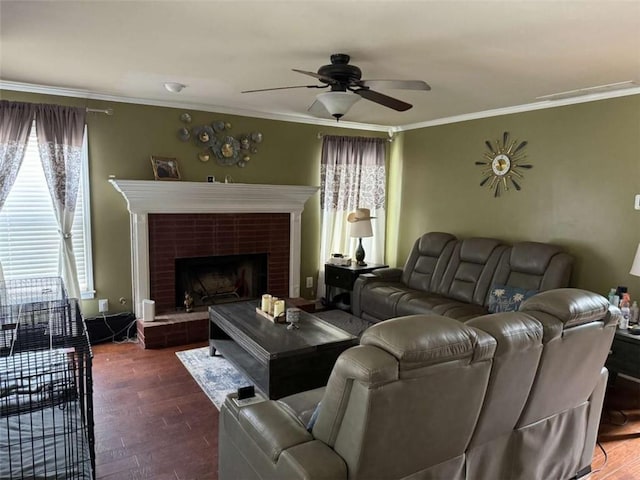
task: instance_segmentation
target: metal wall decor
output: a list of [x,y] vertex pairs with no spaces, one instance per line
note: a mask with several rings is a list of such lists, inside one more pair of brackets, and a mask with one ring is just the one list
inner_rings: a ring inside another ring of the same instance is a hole
[[[231,166],[235,165],[241,168],[246,167],[252,156],[258,153],[258,146],[263,140],[263,133],[257,132],[235,136],[230,134],[232,123],[218,120],[208,124],[190,127],[184,126],[178,129],[178,138],[185,142],[192,140],[200,149],[198,159],[203,162],[208,162],[211,158],[215,158],[217,163],[224,166]],[[187,113],[183,113],[179,119],[185,124],[190,124],[193,118]]]
[[503,132],[502,139],[497,139],[493,145],[489,140],[485,141],[488,151],[482,154],[486,161],[476,161],[475,164],[483,167],[482,173],[484,177],[480,183],[480,187],[487,185],[490,190],[494,192],[494,197],[499,197],[502,192],[508,191],[511,185],[519,192],[521,188],[519,181],[524,177],[520,169],[531,169],[533,165],[520,163],[528,156],[523,152],[528,142],[516,140],[511,141],[508,132]]

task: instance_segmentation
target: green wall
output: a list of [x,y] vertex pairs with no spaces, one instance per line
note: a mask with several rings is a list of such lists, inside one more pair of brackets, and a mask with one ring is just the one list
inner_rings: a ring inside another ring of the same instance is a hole
[[[213,175],[220,181],[229,173],[236,183],[282,184],[320,186],[320,142],[318,134],[387,136],[383,133],[260,119],[208,112],[124,103],[109,102],[9,91],[1,91],[1,99],[82,106],[98,109],[114,108],[114,116],[95,113],[88,113],[89,150],[94,270],[96,298],[108,298],[111,312],[131,311],[131,280],[129,216],[124,198],[108,182],[109,174],[121,179],[153,180],[150,154],[178,158],[182,179],[188,181],[206,181],[206,176]],[[191,113],[193,125],[209,124],[215,120],[224,120],[232,123],[231,134],[236,135],[258,131],[263,133],[263,142],[258,146],[259,151],[245,168],[218,166],[214,159],[204,163],[197,159],[198,147],[191,142],[183,142],[178,139],[177,130],[184,125],[180,120],[180,115],[185,112]],[[307,201],[302,217],[301,292],[307,298],[314,298],[315,290],[305,288],[305,277],[311,276],[317,279],[320,224],[319,192]],[[83,301],[83,312],[87,317],[97,314],[97,300]],[[120,305],[118,301],[123,296],[128,303]]]
[[[559,243],[577,258],[572,285],[604,293],[612,286],[628,285],[633,298],[640,298],[640,278],[627,274],[640,237],[640,211],[633,210],[634,195],[640,193],[640,95],[405,131],[398,135],[390,147],[389,164],[387,263],[402,266],[416,238],[428,231],[448,231],[461,237],[490,236],[510,241],[529,240]],[[94,267],[96,298],[109,298],[111,311],[131,311],[131,290],[129,218],[124,199],[107,181],[110,174],[123,179],[153,179],[149,155],[177,157],[184,181],[205,181],[208,174],[220,179],[229,173],[237,183],[319,185],[320,142],[317,133],[386,136],[386,133],[350,130],[180,109],[3,91],[2,99],[63,104],[114,109],[114,115],[88,114]],[[181,112],[190,112],[195,126],[221,119],[232,123],[232,134],[261,131],[265,139],[246,168],[218,166],[213,160],[204,164],[197,159],[198,148],[177,138]],[[473,163],[482,159],[485,139],[493,142],[505,131],[529,144],[525,149],[534,168],[525,172],[521,191],[511,190],[496,199],[486,187],[480,187],[481,169]],[[314,292],[303,287],[305,276],[317,278],[320,225],[318,193],[307,202],[302,217],[301,294],[311,299]],[[83,302],[83,313],[89,317],[97,312],[97,300]],[[127,298],[125,306],[118,303],[119,297]]]
[[[640,193],[640,95],[630,96],[413,130],[404,132],[403,155],[392,157],[393,169],[402,171],[401,193],[392,199],[399,211],[397,227],[399,231],[396,256],[388,259],[391,264],[402,265],[417,237],[428,231],[450,232],[460,237],[483,236],[500,238],[509,241],[528,240],[558,243],[576,257],[572,285],[605,294],[612,286],[627,285],[634,299],[640,299],[640,278],[630,275],[629,270],[640,239],[640,212],[633,209],[634,195]],[[494,143],[506,130],[512,137],[528,141],[526,152],[533,169],[524,171],[521,191],[511,190],[496,199],[486,187],[480,187],[481,168],[473,163],[482,160],[486,139]]]

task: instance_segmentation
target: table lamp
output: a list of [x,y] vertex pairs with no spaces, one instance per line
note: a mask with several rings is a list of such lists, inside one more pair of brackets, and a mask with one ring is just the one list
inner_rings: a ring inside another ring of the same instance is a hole
[[362,243],[362,238],[372,237],[373,235],[371,221],[372,218],[376,218],[370,216],[370,210],[365,208],[358,208],[353,212],[349,213],[347,220],[350,224],[350,236],[353,238],[359,238],[358,245],[355,253],[356,263],[359,266],[364,266],[368,265],[364,262],[365,252]]

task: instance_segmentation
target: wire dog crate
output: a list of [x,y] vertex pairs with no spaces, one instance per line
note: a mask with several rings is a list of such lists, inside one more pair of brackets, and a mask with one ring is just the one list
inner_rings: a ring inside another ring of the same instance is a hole
[[92,387],[92,352],[77,300],[68,298],[62,280],[56,277],[0,282],[0,479],[95,479],[95,450]]

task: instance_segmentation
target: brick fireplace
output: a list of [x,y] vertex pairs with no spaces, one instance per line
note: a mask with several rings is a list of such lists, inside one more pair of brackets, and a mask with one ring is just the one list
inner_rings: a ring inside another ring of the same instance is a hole
[[[130,216],[131,236],[132,292],[134,311],[137,318],[142,318],[142,300],[149,299],[157,301],[157,311],[164,307],[175,308],[173,263],[176,256],[199,256],[215,254],[226,255],[245,251],[249,253],[268,250],[269,289],[282,296],[299,297],[300,289],[301,217],[305,203],[319,188],[310,186],[208,183],[204,182],[171,182],[110,179],[110,183],[125,198]],[[165,262],[171,256],[171,263]]]

